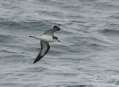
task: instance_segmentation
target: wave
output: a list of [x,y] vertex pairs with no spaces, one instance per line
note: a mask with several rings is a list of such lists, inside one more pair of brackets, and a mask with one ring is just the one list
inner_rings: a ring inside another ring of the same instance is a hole
[[112,35],[119,34],[119,30],[113,30],[115,29],[111,30],[113,29],[106,29],[99,31],[104,34],[111,34]]

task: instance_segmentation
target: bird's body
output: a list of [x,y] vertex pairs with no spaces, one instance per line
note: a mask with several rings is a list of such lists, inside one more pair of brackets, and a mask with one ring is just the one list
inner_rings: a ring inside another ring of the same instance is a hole
[[49,42],[53,42],[53,37],[50,35],[44,34],[40,36],[39,39],[45,41]]
[[58,38],[59,37],[54,36],[54,32],[58,31],[61,29],[59,27],[55,26],[54,25],[53,29],[51,29],[47,31],[41,35],[40,36],[39,38],[34,36],[29,36],[36,39],[39,39],[40,41],[41,47],[40,52],[36,58],[33,63],[36,63],[37,62],[47,54],[50,48],[49,42],[53,42],[55,40],[59,41]]

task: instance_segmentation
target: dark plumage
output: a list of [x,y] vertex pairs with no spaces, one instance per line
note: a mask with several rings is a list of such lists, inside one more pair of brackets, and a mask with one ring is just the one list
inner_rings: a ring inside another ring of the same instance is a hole
[[40,43],[41,47],[40,51],[38,55],[34,61],[33,64],[39,61],[47,54],[50,49],[49,41],[52,39],[53,40],[51,41],[56,40],[59,42],[58,37],[54,36],[54,32],[62,30],[57,26],[53,26],[53,28],[49,30],[44,33],[43,34],[41,37],[42,38],[33,37],[35,36],[29,36],[36,39],[40,39],[41,40]]

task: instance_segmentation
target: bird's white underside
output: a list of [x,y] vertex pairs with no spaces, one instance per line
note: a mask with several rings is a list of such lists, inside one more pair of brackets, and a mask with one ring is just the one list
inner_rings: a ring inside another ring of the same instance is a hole
[[54,41],[51,35],[42,35],[38,38],[45,41],[52,42]]

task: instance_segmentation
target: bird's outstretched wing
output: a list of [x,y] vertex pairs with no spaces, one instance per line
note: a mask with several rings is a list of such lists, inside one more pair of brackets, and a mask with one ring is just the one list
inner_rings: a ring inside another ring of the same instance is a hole
[[40,40],[40,38],[33,36],[30,35],[29,37],[39,40]]
[[40,42],[41,46],[41,48],[40,52],[36,58],[33,63],[36,63],[37,62],[47,54],[50,48],[50,46],[48,42],[46,41],[41,40],[41,44]]

